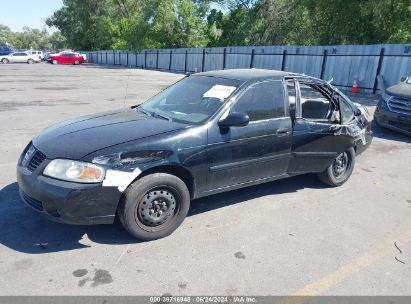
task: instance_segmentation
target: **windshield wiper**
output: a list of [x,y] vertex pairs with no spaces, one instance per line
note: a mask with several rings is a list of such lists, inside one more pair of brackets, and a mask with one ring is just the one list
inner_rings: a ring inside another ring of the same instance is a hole
[[172,119],[171,118],[161,114],[153,112],[150,112],[141,108],[141,106],[137,106],[136,109],[137,110],[140,112],[141,112],[147,115],[148,116],[160,118],[165,120],[172,121]]
[[152,116],[155,117],[167,120],[171,122],[172,120],[171,118],[164,115],[158,113],[152,112]]
[[147,115],[148,116],[153,116],[153,113],[147,111],[140,108],[138,108],[138,112],[139,111],[142,113]]
[[136,106],[133,108],[140,112],[148,116],[153,116],[153,113],[150,112],[143,109],[142,109],[141,105],[137,105],[139,106]]

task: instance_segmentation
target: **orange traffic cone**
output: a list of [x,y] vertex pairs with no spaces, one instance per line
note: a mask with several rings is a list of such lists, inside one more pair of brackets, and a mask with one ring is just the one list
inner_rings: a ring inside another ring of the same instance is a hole
[[358,92],[358,85],[356,80],[354,78],[352,89],[352,93],[357,94]]

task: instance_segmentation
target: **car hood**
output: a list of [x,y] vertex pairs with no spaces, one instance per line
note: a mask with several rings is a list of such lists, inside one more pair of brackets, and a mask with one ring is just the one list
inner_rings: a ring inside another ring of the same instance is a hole
[[388,88],[386,91],[389,95],[395,96],[397,97],[410,98],[411,100],[411,84],[408,84],[404,82],[401,83]]
[[80,159],[95,151],[113,146],[131,141],[140,139],[185,128],[187,125],[148,116],[133,109],[126,109],[128,110],[108,112],[78,118],[62,122],[52,126],[46,129],[33,140],[33,145],[50,159],[59,158]]

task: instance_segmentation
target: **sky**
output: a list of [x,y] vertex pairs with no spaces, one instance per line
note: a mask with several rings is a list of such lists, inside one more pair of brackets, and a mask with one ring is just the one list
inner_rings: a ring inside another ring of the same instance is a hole
[[24,26],[41,29],[45,27],[51,32],[57,29],[49,29],[45,24],[45,20],[55,11],[62,7],[62,0],[0,0],[0,24],[7,26],[13,31],[21,31]]

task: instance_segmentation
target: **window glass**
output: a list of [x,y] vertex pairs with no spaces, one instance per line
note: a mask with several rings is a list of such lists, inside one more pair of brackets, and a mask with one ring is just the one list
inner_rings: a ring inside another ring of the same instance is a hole
[[243,82],[238,80],[228,79],[216,77],[198,76],[193,75],[178,82],[152,98],[143,104],[138,109],[145,111],[154,116],[159,115],[177,121],[197,124],[203,122],[209,118],[220,109],[226,100]]
[[238,112],[247,114],[251,121],[255,121],[276,118],[285,116],[284,101],[284,89],[282,81],[273,81],[265,81],[254,84],[247,88],[245,92],[240,97],[236,104],[232,107],[231,112]]
[[344,124],[349,123],[354,117],[354,113],[350,105],[342,98],[340,98],[340,107],[341,119],[341,123]]
[[296,95],[295,84],[294,80],[287,80],[287,86],[288,94],[290,109],[290,113],[291,117],[295,117],[296,103]]

